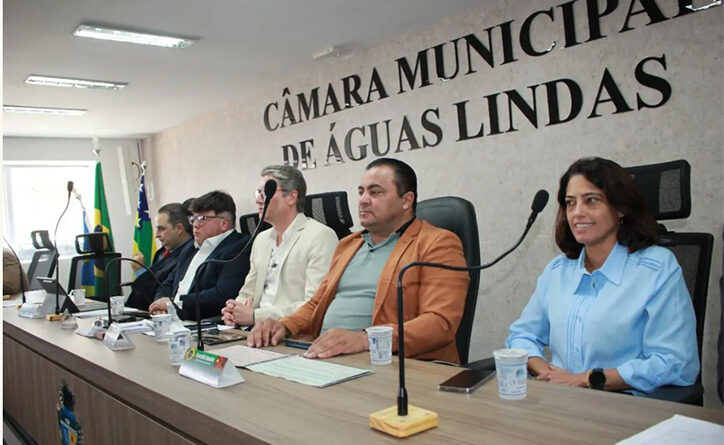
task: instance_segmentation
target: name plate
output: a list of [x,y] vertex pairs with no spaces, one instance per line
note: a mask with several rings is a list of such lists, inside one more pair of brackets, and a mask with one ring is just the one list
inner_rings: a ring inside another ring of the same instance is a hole
[[191,348],[187,350],[183,361],[179,370],[179,374],[215,388],[220,388],[244,382],[243,377],[232,363],[225,357],[216,355],[212,353]]
[[115,351],[122,350],[134,349],[135,345],[131,341],[127,334],[123,332],[122,327],[117,323],[112,323],[103,338],[103,343],[111,349]]

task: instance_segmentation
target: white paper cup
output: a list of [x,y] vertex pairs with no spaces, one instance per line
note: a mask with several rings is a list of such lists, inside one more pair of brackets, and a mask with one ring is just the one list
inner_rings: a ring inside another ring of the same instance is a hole
[[508,400],[518,400],[526,398],[527,384],[527,367],[528,351],[520,349],[500,349],[493,352],[496,366],[496,371],[498,383],[499,397]]
[[75,289],[70,292],[70,297],[71,295],[72,299],[76,305],[85,305],[86,291],[85,289]]
[[391,363],[392,349],[392,338],[393,328],[390,326],[374,326],[366,329],[366,332],[368,337],[371,363],[373,365],[385,365]]
[[125,296],[114,296],[110,297],[111,307],[111,315],[120,315],[123,313],[123,309],[125,304]]
[[170,330],[171,320],[172,318],[170,314],[159,314],[151,316],[153,323],[155,339],[157,342],[161,342],[168,341]]
[[190,347],[190,330],[184,327],[183,329],[175,330],[170,333],[168,344],[170,362],[172,366],[179,366],[182,364],[186,350]]

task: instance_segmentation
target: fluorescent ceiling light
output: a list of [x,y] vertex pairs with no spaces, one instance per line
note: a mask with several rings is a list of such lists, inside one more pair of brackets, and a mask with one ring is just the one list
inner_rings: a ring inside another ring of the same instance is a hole
[[128,84],[119,82],[89,80],[68,78],[50,76],[30,75],[25,81],[25,83],[36,85],[63,87],[88,88],[95,89],[105,89],[118,90],[124,88]]
[[133,31],[109,28],[93,25],[81,24],[72,34],[76,36],[130,43],[158,46],[172,48],[185,48],[191,45],[195,40],[191,39],[145,33]]
[[69,115],[76,116],[85,114],[88,110],[84,109],[51,108],[41,107],[3,105],[3,112],[8,112],[33,114],[50,115]]

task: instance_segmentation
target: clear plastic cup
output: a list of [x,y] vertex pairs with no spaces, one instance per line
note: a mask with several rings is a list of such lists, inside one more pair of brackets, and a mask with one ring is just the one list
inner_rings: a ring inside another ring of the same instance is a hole
[[376,365],[385,365],[391,363],[392,349],[392,338],[393,328],[390,326],[374,326],[366,329],[367,336],[368,336],[371,364]]
[[169,314],[159,314],[151,316],[153,323],[155,339],[158,342],[163,342],[168,341],[171,326],[171,322],[172,316]]
[[171,331],[168,342],[168,347],[171,366],[179,366],[182,364],[186,350],[190,348],[190,331],[187,327],[182,329],[178,329]]
[[86,304],[85,303],[86,293],[86,289],[75,289],[71,291],[69,295],[70,295],[73,301],[77,306]]
[[117,316],[118,315],[122,315],[125,303],[125,296],[110,296],[111,308],[111,315]]
[[499,397],[508,400],[518,400],[526,398],[527,386],[527,367],[528,351],[520,349],[500,349],[493,352],[496,366],[496,371],[498,383]]

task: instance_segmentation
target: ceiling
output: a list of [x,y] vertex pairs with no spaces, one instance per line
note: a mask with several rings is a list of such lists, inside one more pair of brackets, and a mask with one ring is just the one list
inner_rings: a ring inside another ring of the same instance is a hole
[[[69,137],[140,137],[161,131],[230,102],[236,102],[265,86],[312,70],[331,59],[312,60],[312,54],[334,44],[347,54],[366,49],[414,30],[423,28],[470,9],[481,0],[165,0],[3,0],[3,104],[88,109],[83,116],[46,116],[3,112],[3,134],[9,136]],[[183,50],[144,46],[74,37],[71,32],[82,22],[200,38],[193,45]],[[31,74],[126,82],[128,86],[120,91],[28,85],[23,82]]]

